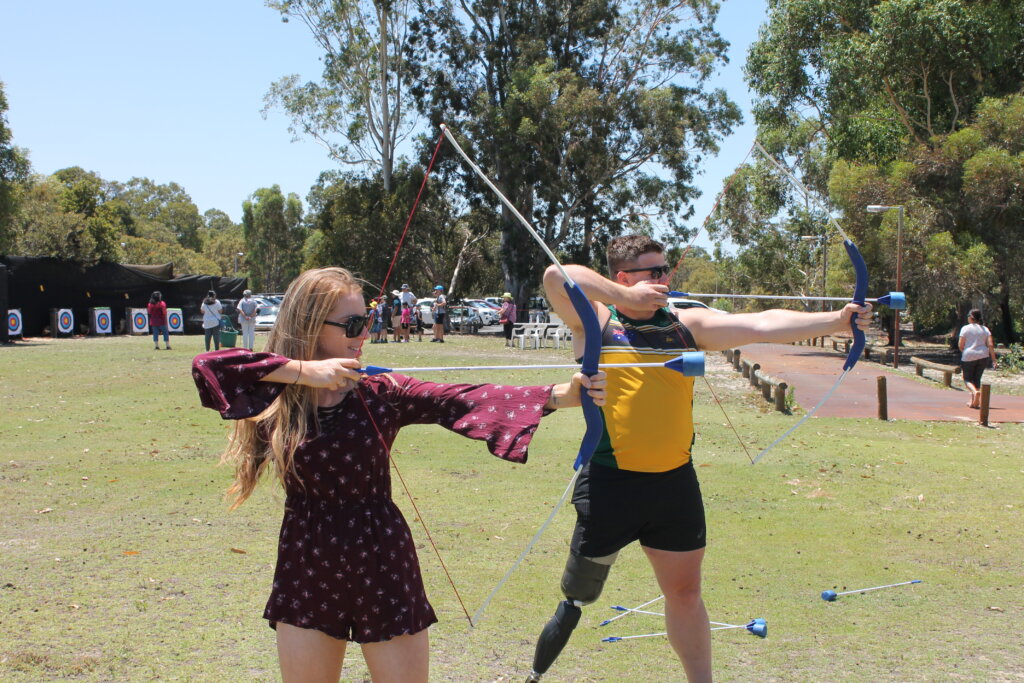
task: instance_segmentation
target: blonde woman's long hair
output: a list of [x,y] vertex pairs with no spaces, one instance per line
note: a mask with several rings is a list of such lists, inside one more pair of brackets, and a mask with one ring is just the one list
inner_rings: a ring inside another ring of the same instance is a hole
[[[271,466],[283,488],[289,478],[301,485],[294,466],[294,453],[316,419],[316,389],[301,385],[288,385],[273,403],[257,417],[236,422],[221,462],[235,466],[235,481],[226,493],[232,501],[231,509],[237,508],[251,495],[259,480]],[[363,292],[360,284],[348,270],[336,266],[304,271],[288,287],[265,350],[293,360],[312,360],[316,352],[318,339],[325,320],[343,296]]]

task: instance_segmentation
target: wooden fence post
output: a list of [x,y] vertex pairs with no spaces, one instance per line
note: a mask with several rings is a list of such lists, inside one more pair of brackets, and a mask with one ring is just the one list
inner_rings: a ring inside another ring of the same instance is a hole
[[740,359],[741,353],[740,349],[735,349],[734,354],[732,359],[734,368],[735,370],[740,371]]
[[888,421],[886,381],[886,377],[883,375],[877,377],[878,412],[878,419]]
[[786,396],[788,388],[787,384],[783,382],[779,382],[775,390],[775,409],[780,412],[786,412]]
[[991,384],[982,384],[981,391],[981,401],[979,419],[979,424],[983,426],[989,426],[989,416],[990,396]]

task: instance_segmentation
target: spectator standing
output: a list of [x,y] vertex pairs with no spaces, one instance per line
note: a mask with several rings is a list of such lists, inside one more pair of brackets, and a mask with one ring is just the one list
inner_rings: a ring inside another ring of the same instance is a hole
[[402,301],[399,290],[393,290],[391,304],[391,324],[394,342],[399,342],[401,338],[401,329],[400,325],[401,321]]
[[962,370],[964,383],[972,395],[967,405],[971,408],[981,409],[981,381],[984,370],[990,366],[994,368],[996,363],[996,358],[993,339],[990,330],[983,323],[982,312],[978,309],[972,309],[968,315],[968,324],[962,327],[960,331],[958,345],[961,352]]
[[154,346],[154,350],[159,350],[159,335],[162,330],[166,349],[170,350],[167,320],[167,308],[160,291],[154,291],[147,306],[149,325],[153,336]]
[[388,343],[388,333],[391,322],[391,308],[388,303],[387,299],[385,295],[381,295],[378,300],[377,310],[378,310],[381,322],[381,326],[378,343]]
[[511,339],[513,327],[516,322],[517,309],[510,292],[506,292],[502,295],[503,301],[499,314],[499,321],[503,326],[506,342],[505,347],[512,347]]
[[417,298],[411,291],[408,284],[402,284],[401,289],[400,297],[403,304],[408,303],[410,307],[414,309],[416,304]]
[[412,324],[415,328],[418,337],[418,341],[422,342],[424,327],[422,316],[419,306],[414,304],[411,308],[411,314]]
[[409,343],[410,341],[410,331],[412,310],[407,302],[403,302],[402,305],[400,320],[401,332],[401,336],[400,340]]
[[210,290],[201,305],[201,310],[203,314],[203,321],[205,350],[209,352],[212,337],[216,351],[220,349],[220,341],[221,315],[223,310],[223,306],[218,300],[214,291]]
[[434,321],[433,327],[434,337],[430,342],[435,342],[444,343],[444,334],[447,309],[447,300],[445,295],[443,286],[439,285],[434,287],[435,299],[431,307]]
[[254,352],[255,338],[255,318],[259,308],[255,299],[253,299],[251,290],[247,289],[243,293],[243,298],[238,305],[238,320],[242,333],[243,343],[243,347]]
[[369,320],[369,325],[371,340],[371,344],[379,343],[382,324],[380,313],[377,301],[371,301],[368,314]]

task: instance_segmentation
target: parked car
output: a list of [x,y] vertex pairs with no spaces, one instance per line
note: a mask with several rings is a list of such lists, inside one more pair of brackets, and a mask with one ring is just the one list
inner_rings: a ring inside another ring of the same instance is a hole
[[498,321],[498,311],[484,301],[475,299],[464,299],[463,302],[464,305],[473,309],[481,319],[483,325],[495,325]]
[[449,321],[452,329],[465,333],[476,333],[485,324],[477,309],[471,306],[461,305],[449,306]]
[[276,321],[280,307],[276,305],[261,306],[257,311],[255,319],[255,329],[258,331],[266,331],[272,329]]

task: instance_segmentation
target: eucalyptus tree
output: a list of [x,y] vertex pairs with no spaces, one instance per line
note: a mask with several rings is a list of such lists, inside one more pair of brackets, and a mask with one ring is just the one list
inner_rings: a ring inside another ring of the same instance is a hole
[[380,172],[385,191],[391,192],[397,146],[410,134],[409,101],[406,83],[406,48],[411,0],[267,0],[266,5],[280,13],[283,21],[297,19],[305,25],[324,52],[321,80],[302,83],[298,75],[285,76],[273,83],[265,98],[264,115],[272,108],[281,107],[291,119],[290,131],[295,135],[309,136],[324,147],[332,159],[343,165],[367,166]]
[[0,253],[5,253],[14,242],[14,232],[13,225],[18,187],[28,179],[30,168],[27,153],[12,144],[13,134],[8,126],[6,113],[8,106],[2,81],[0,83]]
[[301,265],[301,252],[306,233],[303,218],[301,201],[295,193],[284,195],[277,184],[269,188],[259,188],[243,204],[243,229],[244,241],[249,248],[246,259],[253,287],[269,291],[281,291],[299,272]]
[[[754,109],[760,135],[774,154],[786,157],[821,203],[842,212],[846,228],[861,247],[879,289],[894,286],[897,257],[895,216],[867,216],[867,204],[904,205],[907,219],[903,231],[903,284],[914,301],[913,320],[933,327],[969,304],[971,299],[989,293],[992,273],[1000,283],[1000,299],[1008,302],[1018,268],[1012,255],[1021,252],[1018,230],[1007,228],[1014,211],[997,211],[991,198],[1008,194],[1000,191],[974,191],[964,158],[951,157],[948,149],[975,122],[986,97],[1003,98],[1024,87],[1024,0],[769,0],[768,20],[748,56],[745,72],[757,96]],[[1004,180],[1014,175],[1002,152],[975,163]],[[783,205],[788,216],[800,212],[799,200],[791,196]],[[962,258],[976,265],[975,272],[953,272]],[[937,264],[946,259],[950,277],[937,276]],[[1003,306],[1005,327],[1013,333],[1008,303]],[[987,225],[1004,226],[998,237]]]
[[[437,2],[420,1],[410,40],[410,65],[416,69],[413,93],[431,124],[448,123],[502,191],[533,222],[550,246],[578,262],[591,263],[595,251],[611,236],[626,229],[676,228],[692,211],[689,202],[699,193],[693,181],[704,155],[717,150],[717,143],[741,117],[724,92],[708,86],[717,66],[724,62],[727,43],[713,30],[718,5],[702,0],[565,1],[511,2],[504,0],[444,0]],[[544,262],[507,209],[501,209],[501,252],[506,288],[522,300],[538,281]],[[440,171],[448,183],[458,183],[471,204],[496,205],[486,189],[449,156]]]

